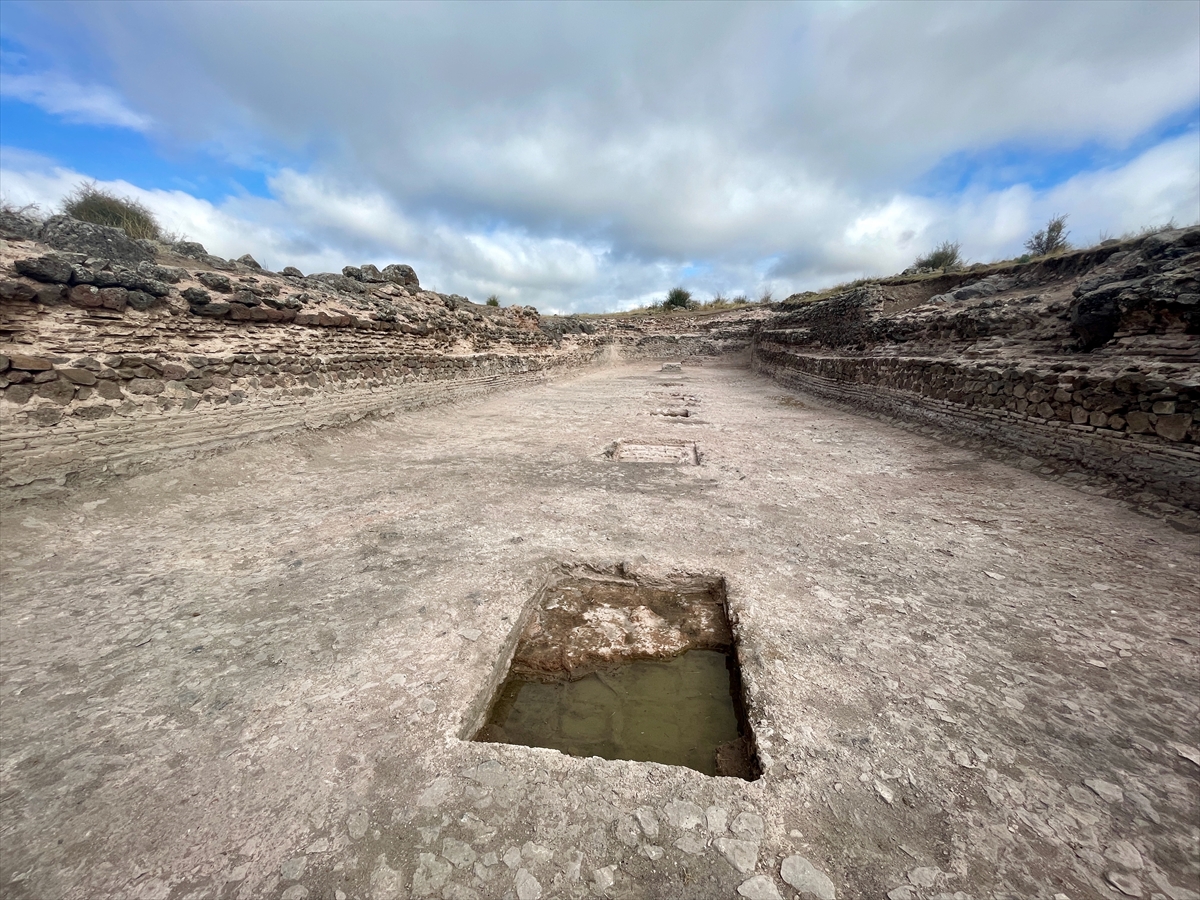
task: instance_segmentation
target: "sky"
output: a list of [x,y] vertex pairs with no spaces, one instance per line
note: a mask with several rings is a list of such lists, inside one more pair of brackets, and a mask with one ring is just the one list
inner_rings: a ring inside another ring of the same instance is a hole
[[646,305],[680,284],[698,297],[786,295],[901,270],[942,241],[957,241],[970,262],[1010,258],[1051,215],[1068,214],[1069,238],[1079,246],[1158,224],[1200,222],[1200,1],[1118,2],[551,3],[161,2],[0,2],[0,193],[6,203],[54,213],[69,190],[86,180],[147,204],[166,228],[228,258],[250,253],[267,268],[338,272],[346,264],[408,262],[428,288],[558,313],[611,311]]

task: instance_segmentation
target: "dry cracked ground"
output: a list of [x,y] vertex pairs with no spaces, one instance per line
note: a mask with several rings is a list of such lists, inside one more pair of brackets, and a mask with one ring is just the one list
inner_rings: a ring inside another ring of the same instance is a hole
[[[10,506],[3,511],[1,892],[5,898],[239,898],[830,898],[1196,898],[1200,889],[1200,757],[1197,539],[1116,503],[909,432],[825,407],[738,368],[709,366],[668,373],[643,362],[479,400],[253,446],[141,476],[81,487],[67,500]],[[754,783],[650,763],[571,758],[550,750],[463,741],[488,700],[517,623],[543,580],[560,566],[623,564],[632,572],[710,574],[727,578],[752,720],[767,771]],[[615,441],[698,441],[700,465],[615,462],[603,450]],[[651,414],[687,405],[688,418]]]

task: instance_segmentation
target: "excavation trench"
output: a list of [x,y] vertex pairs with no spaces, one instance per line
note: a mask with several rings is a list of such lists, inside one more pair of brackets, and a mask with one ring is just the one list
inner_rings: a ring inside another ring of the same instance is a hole
[[476,740],[552,748],[573,756],[648,761],[691,768],[704,773],[754,780],[759,774],[752,733],[746,719],[736,647],[722,578],[690,577],[650,583],[624,578],[586,578],[563,579],[547,588],[520,635],[508,674],[496,693]]

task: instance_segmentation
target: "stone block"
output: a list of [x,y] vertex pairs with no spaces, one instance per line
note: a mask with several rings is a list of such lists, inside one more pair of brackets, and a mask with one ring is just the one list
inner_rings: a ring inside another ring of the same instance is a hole
[[66,284],[70,282],[71,278],[72,266],[68,260],[58,255],[47,255],[43,256],[16,260],[13,265],[17,272],[30,278],[43,282]]
[[3,399],[9,402],[20,405],[25,403],[32,397],[34,388],[29,384],[12,384],[3,391]]
[[67,367],[56,370],[60,377],[74,384],[81,385],[95,385],[98,379],[95,374],[85,369],[79,368]]
[[151,396],[161,394],[165,389],[164,383],[160,380],[152,378],[133,378],[125,387],[131,394]]
[[53,364],[50,360],[40,357],[36,357],[19,354],[9,354],[9,366],[13,369],[21,370],[31,372],[44,371],[53,369]]
[[200,272],[195,275],[196,280],[208,288],[219,293],[229,294],[233,292],[234,288],[228,276],[213,272]]
[[128,291],[124,288],[120,287],[109,287],[101,289],[98,293],[101,307],[120,312],[126,308]]
[[212,302],[201,305],[195,305],[190,307],[190,311],[193,315],[205,317],[218,318],[223,318],[229,315],[231,310],[231,304],[223,302]]
[[24,282],[6,279],[0,281],[0,300],[8,302],[30,302],[36,299],[38,292],[35,288]]
[[1184,440],[1192,420],[1192,415],[1187,413],[1182,414],[1160,415],[1154,426],[1155,433],[1167,440],[1178,442]]
[[1127,429],[1131,434],[1140,434],[1152,432],[1152,425],[1148,414],[1139,410],[1133,410],[1126,415]]
[[100,295],[100,289],[90,284],[80,284],[70,289],[68,296],[68,302],[76,307],[93,309],[102,307],[102,301]]
[[35,298],[36,302],[44,306],[53,306],[60,305],[68,301],[69,294],[67,286],[63,284],[47,284],[38,289]]
[[156,299],[152,294],[139,290],[128,290],[126,297],[128,306],[138,311],[146,311],[155,303]]

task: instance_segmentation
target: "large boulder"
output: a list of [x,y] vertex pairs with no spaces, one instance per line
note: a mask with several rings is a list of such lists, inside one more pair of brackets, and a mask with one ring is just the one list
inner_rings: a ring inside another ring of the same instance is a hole
[[410,266],[402,264],[392,264],[385,267],[380,274],[384,280],[406,287],[419,288],[420,284],[414,269]]
[[180,241],[173,244],[172,248],[175,253],[181,256],[197,259],[202,259],[209,255],[205,247],[201,243],[192,241]]
[[342,274],[332,273],[316,273],[304,279],[314,287],[326,287],[344,293],[362,294],[368,290],[360,280]]
[[42,227],[39,236],[41,241],[58,250],[85,254],[89,257],[100,257],[134,267],[143,262],[154,262],[153,253],[138,242],[133,240],[121,228],[87,223],[66,215],[57,215],[47,220]]

